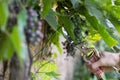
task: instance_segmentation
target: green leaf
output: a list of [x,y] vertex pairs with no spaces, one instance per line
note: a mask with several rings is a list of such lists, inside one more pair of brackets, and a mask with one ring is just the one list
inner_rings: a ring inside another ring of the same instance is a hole
[[1,47],[0,45],[0,50],[1,56],[0,54],[0,59],[6,59],[4,60],[9,59],[11,58],[14,51],[14,49],[10,39],[9,36],[5,35],[6,34],[1,34],[0,39]]
[[119,33],[120,35],[120,21],[113,16],[111,15],[109,15],[109,18],[112,23]]
[[21,11],[18,15],[17,17],[18,21],[18,25],[16,27],[15,25],[13,31],[10,36],[15,49],[17,53],[19,58],[21,59],[19,60],[24,60],[27,56],[28,51],[27,47],[24,33],[24,29],[26,21],[26,17],[27,19],[25,11]]
[[74,26],[68,16],[59,16],[59,22],[65,29],[72,39],[73,40],[75,41],[74,28]]
[[[114,33],[115,31],[117,30],[115,30],[111,28],[112,29],[108,29],[109,32],[111,36],[119,42],[118,46],[119,44],[120,46],[120,35],[118,33]],[[113,31],[114,31],[114,32],[113,32]]]
[[105,44],[109,44],[107,45],[111,47],[117,44],[118,43],[115,39],[110,36],[108,32],[107,32],[105,27],[107,27],[107,25],[105,24],[107,24],[103,14],[101,10],[98,9],[99,6],[93,1],[89,0],[85,0],[85,4],[87,9],[84,13],[84,15],[85,15],[87,19],[90,23],[93,28],[99,32],[97,33],[101,33],[100,34],[105,42],[107,43]]
[[21,43],[19,34],[19,30],[17,26],[14,26],[14,28],[12,34],[10,35],[11,37],[11,39],[13,43],[15,49],[19,54],[21,51]]
[[95,17],[93,16],[89,16],[91,15],[87,16],[87,20],[90,22],[91,26],[93,26],[94,29],[96,29],[106,43],[107,45],[111,47],[117,44],[118,42],[113,38],[112,38],[106,30],[104,26],[103,28],[102,24],[101,26]]
[[[89,15],[94,16],[95,16],[95,17],[99,23],[103,26],[107,28],[108,27],[106,19],[104,14],[105,10],[103,13],[103,11],[99,5],[94,1],[90,0],[86,0],[85,3],[86,6],[85,6],[87,10]],[[107,2],[105,4],[110,4],[111,2],[107,0],[106,0],[102,2]],[[101,1],[102,1],[103,0],[101,0]],[[106,5],[106,6],[107,6],[108,5]],[[94,23],[93,22],[93,24],[94,24]],[[95,27],[94,26],[94,28],[95,28]]]
[[33,80],[37,80],[37,75],[35,73],[31,72],[30,73]]
[[52,38],[51,42],[55,45],[56,45],[59,52],[60,53],[62,53],[62,48],[60,44],[60,38],[59,38],[61,33],[61,29],[60,29],[55,32],[54,33],[52,36]]
[[95,1],[92,0],[92,2],[94,2],[100,6],[102,10],[103,9],[110,9],[110,6],[112,6],[112,1],[110,0],[93,0]]
[[45,19],[52,28],[52,29],[56,31],[57,29],[57,25],[58,25],[56,13],[52,10],[49,10],[48,15],[46,15]]
[[53,72],[48,72],[45,74],[52,77],[59,76],[61,75],[57,73],[52,71]]
[[119,16],[120,12],[120,6],[112,6],[110,9],[110,14],[111,12],[112,16],[117,17],[115,18],[120,19],[120,14]]
[[112,47],[116,45],[117,43],[118,45],[118,41],[111,37],[104,27],[102,26],[101,26],[98,31],[99,31],[99,32],[103,39],[106,43],[107,45],[108,43],[108,46]]
[[6,25],[9,14],[8,5],[7,1],[6,0],[4,1],[0,1],[0,27],[3,31],[4,30]]
[[94,1],[90,0],[85,0],[85,5],[87,6],[85,6],[88,11],[89,15],[94,16],[96,17],[98,21],[103,22],[101,21],[105,20],[103,13],[100,9],[99,7]]
[[120,0],[116,0],[114,1],[115,5],[119,6],[120,4]]
[[48,13],[52,6],[53,0],[42,0],[43,6],[42,15],[45,17]]
[[[49,72],[55,72],[57,70],[57,66],[56,63],[53,62],[46,62],[46,61],[44,61],[40,64],[40,66],[41,67],[39,71],[40,73],[43,73],[41,74],[41,80],[51,80],[51,79],[53,76],[49,76],[46,73],[49,73]],[[45,74],[44,73],[45,73]],[[50,74],[49,75],[50,75]]]

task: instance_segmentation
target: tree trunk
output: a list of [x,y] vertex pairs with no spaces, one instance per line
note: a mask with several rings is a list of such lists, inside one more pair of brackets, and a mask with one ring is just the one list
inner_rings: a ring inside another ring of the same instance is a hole
[[25,61],[24,59],[23,65],[21,65],[19,60],[16,54],[14,54],[11,60],[10,65],[10,76],[9,80],[30,80],[30,75],[31,61],[30,54],[27,56],[26,57]]
[[3,63],[4,62],[0,61],[0,80],[3,80]]
[[20,62],[18,57],[16,53],[14,53],[14,54],[11,59],[12,60],[7,61],[3,61],[3,63],[1,60],[0,65],[0,80],[31,80],[30,76],[30,72],[32,61],[30,60],[32,60],[30,55],[30,51],[29,53],[26,57],[26,58],[22,63],[22,65]]

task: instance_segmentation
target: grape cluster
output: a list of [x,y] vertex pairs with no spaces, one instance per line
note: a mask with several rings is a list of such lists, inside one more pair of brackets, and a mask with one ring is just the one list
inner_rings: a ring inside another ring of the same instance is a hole
[[41,31],[42,26],[42,22],[38,20],[37,16],[38,16],[36,11],[32,9],[28,9],[27,12],[28,16],[27,20],[27,24],[25,28],[25,32],[28,43],[37,44],[40,42],[43,37],[43,35]]
[[63,49],[66,49],[67,55],[69,55],[73,56],[75,52],[75,44],[70,42],[66,40],[65,42],[62,42],[63,46],[64,46]]

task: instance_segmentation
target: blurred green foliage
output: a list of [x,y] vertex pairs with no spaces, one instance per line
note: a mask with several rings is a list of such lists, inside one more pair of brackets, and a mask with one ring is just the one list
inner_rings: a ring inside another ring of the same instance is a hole
[[[6,59],[10,59],[14,51],[15,52],[16,51],[20,59],[21,60],[25,59],[27,55],[25,54],[28,53],[27,49],[28,45],[26,43],[26,39],[24,33],[24,28],[27,21],[26,18],[27,18],[26,9],[27,7],[31,7],[35,9],[39,14],[41,19],[46,21],[49,25],[51,29],[51,31],[54,31],[54,33],[46,33],[49,35],[54,35],[54,37],[50,42],[55,44],[58,48],[60,52],[61,51],[59,42],[59,38],[60,34],[66,35],[64,33],[65,30],[66,33],[75,44],[78,44],[82,42],[82,41],[95,42],[101,39],[103,39],[105,43],[103,44],[106,45],[108,50],[112,51],[111,47],[117,46],[119,49],[120,41],[120,36],[119,38],[120,30],[120,0],[114,0],[116,1],[110,0],[39,0],[26,0],[23,4],[22,0],[20,0],[17,2],[20,6],[20,11],[16,15],[17,20],[17,24],[13,26],[9,26],[7,25],[8,23],[8,19],[11,14],[9,10],[9,4],[10,4],[12,0],[8,1],[4,0],[0,0],[0,44],[1,42],[0,50],[1,56],[0,54],[0,59],[2,60]],[[81,65],[81,67],[77,69],[83,70],[82,73],[76,73],[81,80],[90,80],[90,75],[86,70],[84,65]],[[48,72],[50,73],[46,73],[46,75],[51,76],[58,76],[58,74],[53,72]],[[78,37],[75,35],[79,32],[78,36],[82,36],[77,41]],[[80,30],[75,32],[75,28],[78,28],[78,26]],[[55,64],[51,64],[53,69],[54,67],[55,69]],[[12,31],[9,30],[8,27],[12,27]],[[62,28],[64,28],[64,31],[58,31]],[[88,30],[88,36],[84,33]],[[79,15],[76,17],[80,19],[79,20],[75,18],[75,15]],[[99,35],[100,36],[95,37],[93,36],[95,35]],[[74,18],[74,20],[77,20],[75,22],[71,19]],[[104,50],[107,50],[104,48],[107,48],[103,45]],[[108,80],[109,76],[105,78]],[[46,66],[43,70],[47,69]],[[101,43],[102,42],[98,43],[101,44]],[[77,75],[73,76],[76,77],[76,76]],[[112,77],[111,80],[113,80]],[[109,21],[110,23],[107,22]],[[73,79],[76,80],[78,79]]]

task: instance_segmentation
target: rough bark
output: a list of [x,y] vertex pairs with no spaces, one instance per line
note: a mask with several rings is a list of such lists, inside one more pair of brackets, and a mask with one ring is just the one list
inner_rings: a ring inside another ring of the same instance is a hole
[[4,62],[0,61],[0,80],[4,80],[3,77],[3,63]]
[[31,63],[31,59],[29,55],[29,53],[27,57],[26,55],[26,59],[23,61],[23,64],[21,64],[17,55],[15,54],[17,53],[15,53],[12,58],[10,62],[10,75],[9,80],[30,80],[30,73]]

